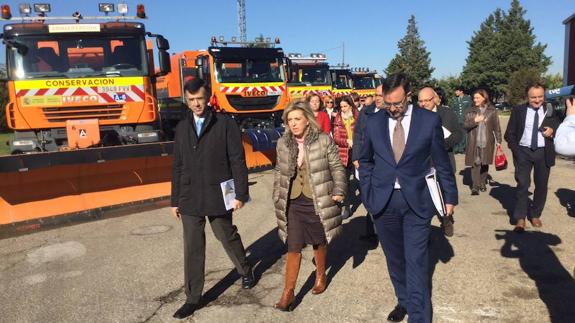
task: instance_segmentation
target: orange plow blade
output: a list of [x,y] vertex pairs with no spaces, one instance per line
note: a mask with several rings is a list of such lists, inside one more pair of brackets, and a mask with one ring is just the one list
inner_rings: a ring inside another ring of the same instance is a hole
[[[133,205],[143,201],[159,201],[167,199],[170,194],[171,166],[172,166],[171,146],[157,144],[132,148],[127,151],[110,149],[63,152],[22,156],[12,156],[0,157],[0,228],[14,231],[39,228],[44,225],[60,222],[56,219],[73,215],[78,217],[94,215],[110,207]],[[125,154],[142,156],[126,158]]]
[[0,174],[0,225],[13,224],[68,214],[78,213],[110,206],[114,206],[163,197],[170,196],[171,158],[167,157],[146,157],[107,162],[98,164],[57,166],[24,172]]

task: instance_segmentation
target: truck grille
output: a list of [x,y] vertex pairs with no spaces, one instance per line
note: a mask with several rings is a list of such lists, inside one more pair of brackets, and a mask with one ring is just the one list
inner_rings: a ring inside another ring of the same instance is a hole
[[279,96],[253,97],[244,97],[237,95],[227,95],[227,98],[231,106],[235,109],[239,111],[257,111],[270,110],[274,109],[277,105],[279,100]]
[[81,119],[96,118],[102,120],[119,120],[123,110],[122,105],[110,105],[108,106],[89,106],[67,107],[57,107],[43,108],[44,116],[48,122],[63,122],[70,119]]

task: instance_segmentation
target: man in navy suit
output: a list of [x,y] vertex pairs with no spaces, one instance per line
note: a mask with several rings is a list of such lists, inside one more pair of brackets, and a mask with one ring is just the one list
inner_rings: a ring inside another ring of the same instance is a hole
[[359,171],[363,202],[368,211],[374,216],[374,221],[386,259],[389,273],[399,303],[388,317],[388,321],[401,322],[407,313],[410,322],[431,322],[431,300],[428,267],[428,243],[431,227],[431,220],[436,212],[425,180],[432,163],[437,171],[437,175],[443,190],[447,213],[451,215],[458,200],[455,179],[448,155],[445,149],[441,119],[436,113],[409,105],[410,87],[406,75],[402,74],[388,76],[384,85],[384,106],[386,113],[371,114],[367,119],[361,155],[359,161]]

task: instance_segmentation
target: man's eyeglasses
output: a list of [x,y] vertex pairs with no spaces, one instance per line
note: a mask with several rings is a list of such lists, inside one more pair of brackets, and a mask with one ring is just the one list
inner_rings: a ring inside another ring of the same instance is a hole
[[405,97],[402,101],[393,103],[391,102],[385,102],[383,103],[383,107],[387,109],[391,108],[392,106],[396,108],[402,108],[406,100],[406,98]]
[[428,99],[419,99],[418,102],[419,104],[423,104],[431,102],[434,98],[432,97]]

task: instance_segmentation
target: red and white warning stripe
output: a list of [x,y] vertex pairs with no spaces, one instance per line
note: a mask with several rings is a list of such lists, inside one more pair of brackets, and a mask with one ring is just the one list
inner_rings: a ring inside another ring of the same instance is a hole
[[279,86],[220,86],[220,92],[224,94],[239,94],[243,92],[259,91],[263,91],[267,92],[267,95],[280,95],[284,93],[286,88],[283,84]]
[[16,92],[16,97],[47,96],[98,96],[98,103],[105,103],[130,102],[142,102],[145,98],[144,85],[130,85],[128,91],[120,92],[98,92],[98,87],[81,87],[59,88],[22,89]]
[[328,95],[333,95],[332,91],[330,90],[291,90],[290,88],[290,94],[295,95],[299,95],[306,96],[313,93],[321,96]]

